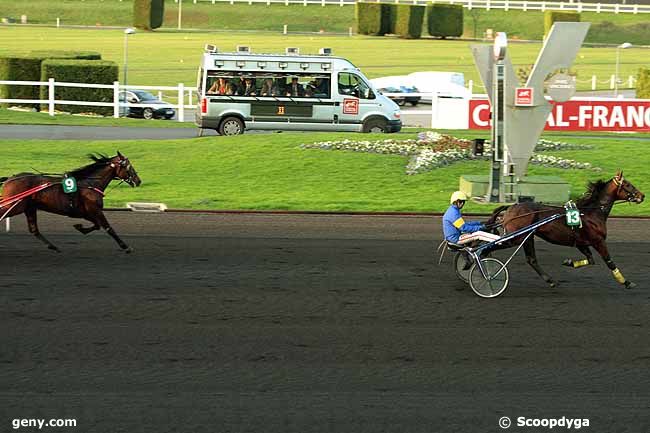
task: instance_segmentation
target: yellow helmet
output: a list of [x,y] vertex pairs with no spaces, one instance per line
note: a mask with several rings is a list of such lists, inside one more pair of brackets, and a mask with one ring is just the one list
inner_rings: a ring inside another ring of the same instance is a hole
[[463,201],[467,201],[468,197],[467,196],[464,192],[460,191],[456,191],[451,195],[450,202],[452,204],[459,200]]

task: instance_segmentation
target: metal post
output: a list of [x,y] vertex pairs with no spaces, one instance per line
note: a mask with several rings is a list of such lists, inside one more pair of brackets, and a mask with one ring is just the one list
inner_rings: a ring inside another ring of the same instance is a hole
[[182,28],[182,0],[178,0],[178,30],[181,30]]
[[10,232],[11,228],[10,218],[6,218],[6,231],[7,233]]
[[618,97],[618,84],[620,56],[620,46],[617,46],[616,51],[616,63],[615,70],[614,91],[614,97]]
[[492,105],[492,163],[489,190],[489,202],[502,202],[501,180],[504,149],[504,110],[505,100],[504,96],[505,84],[505,66],[502,58],[495,62],[494,81],[494,87]]
[[124,37],[124,66],[123,71],[124,69],[123,85],[126,86],[127,84],[128,53],[128,34],[125,30]]

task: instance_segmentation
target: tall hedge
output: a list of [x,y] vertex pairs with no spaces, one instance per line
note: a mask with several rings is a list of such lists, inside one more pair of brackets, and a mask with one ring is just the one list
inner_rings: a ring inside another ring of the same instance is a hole
[[[6,56],[0,58],[0,80],[23,81],[40,81],[40,74],[42,58],[29,56]],[[5,99],[38,99],[38,87],[25,85],[0,85],[0,98]],[[38,109],[38,105],[25,103],[21,104],[17,103],[3,103],[2,107],[15,106],[19,106]]]
[[164,17],[164,0],[134,0],[134,27],[146,30],[152,30],[162,26]]
[[367,35],[381,36],[391,32],[391,12],[390,5],[378,3],[369,3],[357,2],[355,5],[355,18],[357,26],[357,33]]
[[580,13],[570,11],[566,11],[546,10],[544,13],[544,35],[547,36],[555,22],[581,22]]
[[460,37],[463,33],[463,9],[462,5],[441,4],[431,4],[427,6],[427,27],[428,33],[432,36],[444,38],[449,37]]
[[[118,80],[118,65],[112,61],[89,60],[50,59],[42,62],[41,81],[46,81],[50,78],[63,82],[73,82],[93,84],[112,84]],[[60,100],[103,102],[113,103],[113,89],[82,88],[70,87],[55,87],[55,99]],[[56,108],[74,113],[87,112],[108,115],[113,114],[113,107],[82,106],[74,105],[57,105]],[[48,99],[48,89],[45,85],[41,90],[41,99]]]
[[644,99],[650,99],[650,68],[640,68],[638,72],[636,84],[636,97]]
[[421,6],[400,4],[386,5],[391,8],[391,33],[395,34],[403,38],[412,39],[416,39],[421,37],[422,30],[425,11],[425,7]]
[[[87,51],[66,51],[60,50],[44,51],[33,51],[25,56],[12,56],[0,57],[0,80],[29,81],[41,81],[41,65],[44,60],[52,58],[69,59],[101,59],[101,54],[97,52]],[[0,85],[0,98],[13,99],[40,99],[40,92],[37,86]],[[6,104],[6,103],[1,106],[21,106],[38,110],[41,107],[37,104],[20,104],[16,103]]]

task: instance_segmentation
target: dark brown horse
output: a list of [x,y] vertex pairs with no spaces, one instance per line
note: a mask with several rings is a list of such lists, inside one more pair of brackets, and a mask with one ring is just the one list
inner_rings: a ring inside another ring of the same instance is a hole
[[[139,186],[141,181],[129,160],[118,151],[115,157],[88,155],[93,163],[69,172],[62,176],[45,174],[21,173],[8,178],[0,178],[0,184],[3,184],[1,197],[5,200],[0,208],[0,216],[8,217],[22,213],[26,215],[30,233],[34,235],[51,249],[60,252],[58,248],[45,238],[39,231],[37,223],[37,211],[41,210],[74,218],[81,218],[90,221],[93,225],[87,228],[79,224],[73,226],[84,235],[102,228],[129,254],[132,250],[118,236],[108,222],[103,212],[103,203],[104,191],[111,181],[115,179],[124,181],[133,187]],[[77,191],[70,193],[64,192],[63,181],[66,177],[76,179]],[[9,200],[18,197],[33,189],[35,192],[20,199]]]
[[[582,227],[570,228],[563,219],[556,220],[539,228],[535,235],[553,244],[576,247],[587,259],[581,260],[566,259],[563,264],[575,268],[595,264],[590,248],[594,248],[604,260],[616,280],[627,288],[632,288],[636,285],[624,277],[611,259],[606,242],[607,232],[606,222],[614,203],[618,201],[641,203],[645,196],[623,177],[623,172],[619,171],[616,176],[609,180],[589,183],[587,192],[575,203],[581,212]],[[506,233],[510,233],[557,213],[564,212],[564,208],[529,202],[496,208],[487,223],[488,225],[501,223]],[[553,287],[557,284],[538,264],[535,252],[534,237],[530,237],[523,246],[528,264],[548,283]],[[524,238],[514,238],[507,247],[519,244]]]

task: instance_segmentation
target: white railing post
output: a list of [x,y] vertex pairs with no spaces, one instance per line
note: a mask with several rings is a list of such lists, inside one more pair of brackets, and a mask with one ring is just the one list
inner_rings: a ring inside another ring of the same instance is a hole
[[283,29],[283,34],[286,35],[287,35],[288,31],[288,25],[286,24],[284,24]]
[[473,84],[474,86],[473,80],[470,79],[468,82],[468,89],[471,96],[473,93]]
[[48,81],[48,112],[50,116],[54,116],[55,102],[54,104],[55,96],[54,78],[49,78]]
[[178,119],[176,119],[180,122],[184,122],[184,85],[183,83],[179,83],[178,88]]
[[57,17],[56,20],[56,27],[59,28],[60,26],[60,18]]
[[610,89],[614,89],[615,87],[616,77],[615,75],[611,75],[610,84]]
[[189,88],[188,91],[188,101],[187,105],[193,106],[192,105],[193,93],[193,89],[191,88]]
[[596,75],[592,75],[592,90],[594,90],[594,92],[597,88],[597,79]]
[[119,94],[120,92],[119,81],[114,81],[113,86],[113,106],[114,110],[113,117],[115,118],[119,118],[120,114],[120,107]]
[[628,86],[629,88],[633,88],[634,86],[634,78],[631,74],[628,78]]
[[597,8],[596,12],[599,13],[601,12],[601,4],[599,3],[597,3]]

